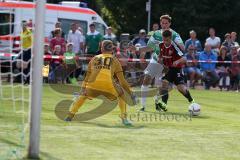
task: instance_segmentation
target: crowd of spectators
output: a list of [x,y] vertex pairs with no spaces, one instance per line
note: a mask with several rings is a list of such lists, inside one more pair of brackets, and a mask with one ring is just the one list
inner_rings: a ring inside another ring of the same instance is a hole
[[[240,47],[237,41],[236,43],[237,36],[237,32],[226,33],[223,41],[221,41],[221,38],[216,36],[216,32],[214,28],[209,28],[209,36],[206,40],[201,42],[197,37],[196,31],[192,30],[189,33],[189,38],[185,42],[185,56],[188,61],[184,68],[185,77],[189,87],[194,88],[198,84],[208,90],[208,89],[217,87],[221,90],[234,90],[238,91],[240,84],[240,63],[233,63],[236,61],[240,61]],[[145,55],[141,53],[139,57],[138,47],[142,46],[146,46],[147,42],[150,37],[159,27],[157,24],[153,24],[153,31],[146,34],[144,29],[139,30],[139,35],[132,39],[130,44],[136,47],[135,53],[131,53],[131,49],[129,56],[131,58],[143,58],[147,59],[151,57]],[[131,79],[137,76],[130,70],[135,70],[139,69],[143,71],[144,67],[140,66],[134,62],[129,62],[128,69],[131,74]],[[138,76],[136,79],[139,80]]]
[[[186,52],[186,56],[187,60],[193,60],[193,63],[187,63],[184,70],[187,77],[190,83],[190,87],[194,88],[196,83],[200,80],[203,82],[205,89],[210,89],[210,87],[214,87],[218,86],[222,92],[223,89],[227,90],[239,90],[240,72],[240,63],[233,63],[240,60],[240,47],[237,41],[236,43],[237,36],[237,32],[226,33],[223,41],[217,36],[214,28],[209,28],[209,36],[204,42],[200,42],[196,37],[197,36],[195,31],[190,31],[190,37],[185,43]],[[204,44],[204,48],[202,50],[201,44]],[[200,63],[196,63],[199,59]],[[218,61],[218,63],[214,63],[214,61]]]
[[53,55],[54,56],[62,56],[66,58],[60,59],[53,59],[47,56],[44,60],[44,68],[49,67],[49,74],[45,74],[46,82],[53,83],[59,83],[57,82],[66,83],[71,83],[76,84],[79,77],[83,75],[87,68],[88,61],[82,60],[77,57],[91,57],[99,54],[100,48],[100,44],[103,39],[113,40],[116,44],[117,42],[116,36],[112,32],[112,27],[107,27],[105,36],[99,33],[96,29],[95,23],[90,24],[88,33],[84,34],[82,29],[79,24],[75,23],[70,24],[70,29],[68,33],[63,33],[60,22],[56,22],[55,27],[49,34],[48,39],[48,43],[45,44],[44,55],[49,56]]
[[[185,66],[184,71],[186,77],[186,81],[191,88],[195,88],[196,84],[203,84],[204,88],[207,89],[218,86],[222,90],[239,90],[240,80],[240,63],[234,63],[234,61],[240,61],[240,48],[238,42],[236,41],[237,37],[237,32],[226,33],[223,40],[217,36],[214,28],[209,28],[209,36],[206,40],[201,42],[197,37],[196,31],[192,30],[189,33],[189,38],[185,42],[185,56],[188,61]],[[54,29],[49,34],[48,39],[48,43],[45,44],[44,55],[51,55],[64,56],[64,59],[58,59],[44,58],[44,65],[49,67],[48,82],[51,83],[56,83],[60,81],[63,83],[76,83],[80,75],[83,74],[86,69],[88,62],[74,58],[66,58],[69,57],[83,56],[85,57],[99,54],[101,40],[105,39],[112,40],[116,46],[119,46],[119,42],[111,27],[106,28],[106,34],[104,35],[97,31],[95,24],[90,24],[88,33],[84,34],[79,24],[73,22],[70,26],[70,29],[68,33],[64,33],[61,27],[61,23],[57,22]],[[131,40],[129,44],[137,48],[133,51],[129,48],[125,50],[128,58],[145,59],[150,59],[152,53],[140,53],[138,48],[146,46],[149,39],[154,32],[159,29],[159,25],[154,22],[152,30],[148,34],[144,29],[140,29],[138,34]],[[146,66],[146,63],[132,62],[126,62],[129,64],[124,68],[127,76],[132,77],[128,80],[131,81],[132,78],[138,81],[141,81],[141,75]],[[29,22],[23,26],[33,27],[32,23]],[[209,61],[222,61],[219,63],[214,63]],[[24,33],[30,31],[25,29]],[[27,46],[26,51],[29,50]]]

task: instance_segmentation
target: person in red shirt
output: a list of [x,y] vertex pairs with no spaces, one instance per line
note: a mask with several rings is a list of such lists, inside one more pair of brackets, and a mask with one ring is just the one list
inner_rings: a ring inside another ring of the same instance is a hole
[[[163,41],[163,42],[159,44],[160,52],[159,56],[159,60],[164,66],[166,72],[164,77],[162,79],[162,85],[159,90],[159,94],[160,95],[156,96],[155,103],[156,107],[159,110],[167,111],[168,94],[169,83],[174,83],[177,87],[178,91],[185,97],[187,98],[187,99],[190,103],[194,103],[194,101],[185,85],[184,78],[182,72],[182,68],[183,66],[186,62],[186,58],[185,58],[183,53],[182,52],[178,47],[176,43],[172,41],[172,33],[170,30],[166,30],[162,33]],[[162,102],[159,102],[160,96],[162,100]]]
[[61,37],[61,32],[62,32],[60,28],[56,28],[54,32],[55,37],[52,39],[51,38],[50,45],[51,51],[53,52],[56,45],[60,45],[61,47],[61,55],[63,55],[66,51],[66,46],[65,39]]
[[[50,72],[49,79],[51,83],[57,83],[59,79],[60,81],[61,79],[62,83],[64,83],[65,73],[64,71],[65,67],[65,66],[62,59],[60,58],[55,58],[51,60],[50,65]],[[61,51],[61,47],[60,45],[56,45],[53,52],[53,56],[62,56]]]
[[[52,54],[49,49],[49,44],[44,44],[44,55],[47,56],[51,56]],[[51,61],[51,57],[45,57],[44,60],[44,65],[46,65],[50,64]]]

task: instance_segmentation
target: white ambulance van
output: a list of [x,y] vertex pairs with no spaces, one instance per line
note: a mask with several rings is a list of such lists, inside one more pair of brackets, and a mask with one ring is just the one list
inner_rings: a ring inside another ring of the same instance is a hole
[[[57,21],[61,22],[63,30],[67,36],[69,31],[71,23],[75,22],[79,24],[85,35],[89,30],[89,24],[94,23],[96,26],[96,30],[103,34],[104,34],[106,28],[106,24],[98,14],[93,10],[88,8],[80,7],[80,2],[63,2],[60,4],[46,4],[45,34],[46,40],[49,36],[51,31],[55,29],[55,24]],[[34,25],[35,13],[35,3],[30,2],[18,1],[7,1],[3,2],[0,2],[0,53],[6,53],[17,52],[19,51],[20,37],[19,37],[21,30],[21,23],[23,20],[27,21],[32,20]]]

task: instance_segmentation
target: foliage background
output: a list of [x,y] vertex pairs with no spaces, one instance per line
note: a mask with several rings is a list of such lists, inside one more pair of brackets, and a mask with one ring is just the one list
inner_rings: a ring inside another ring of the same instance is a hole
[[[216,28],[217,36],[221,36],[222,40],[225,33],[233,31],[240,32],[240,16],[239,11],[240,5],[240,1],[236,0],[192,0],[152,0],[152,10],[151,23],[159,22],[159,16],[166,13],[171,15],[173,19],[172,28],[179,32],[185,41],[188,37],[189,30],[193,29],[197,31],[199,40],[204,40],[208,35],[207,31],[210,26]],[[93,9],[99,13],[103,17],[105,22],[109,25],[114,27],[117,34],[123,33],[128,33],[133,34],[137,33],[139,29],[143,28],[147,29],[147,12],[145,11],[145,7],[147,0],[85,0],[89,5],[89,7]],[[48,3],[57,3],[63,0],[48,0]]]

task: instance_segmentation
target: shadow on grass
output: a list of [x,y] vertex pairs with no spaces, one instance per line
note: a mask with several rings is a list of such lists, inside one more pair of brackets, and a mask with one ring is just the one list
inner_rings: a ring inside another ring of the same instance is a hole
[[[44,157],[42,158],[37,158],[33,159],[27,158],[27,156],[24,157],[23,160],[40,160],[44,159],[55,160],[62,160],[53,156],[48,153],[44,152],[40,152],[40,157]],[[17,143],[13,141],[7,140],[9,139],[0,138],[0,142],[3,143],[13,146],[24,149],[25,147],[26,146]],[[0,158],[1,160],[1,156]]]
[[23,148],[24,148],[24,146],[15,142],[8,139],[2,138],[0,138],[0,142],[2,142],[6,144],[18,147]]
[[44,159],[51,160],[63,160],[59,158],[57,158],[53,156],[48,153],[44,152],[41,151],[40,154],[40,158],[27,158],[27,155],[24,159],[23,157],[23,160],[46,160]]
[[99,126],[97,127],[111,128],[115,128],[130,129],[141,129],[145,127],[146,126],[137,126],[133,124],[132,126],[125,126],[121,124],[111,125],[104,124],[92,122],[81,122],[79,123],[90,125]]
[[212,117],[204,115],[200,115],[198,116],[194,116],[191,118],[196,119],[210,119]]
[[[160,112],[154,111],[156,112],[152,111],[147,111],[143,112],[139,112],[142,114],[156,114],[169,115],[184,116],[189,116],[190,117],[190,114],[186,112],[185,113],[173,112]],[[202,114],[198,115],[200,116],[193,116],[190,118],[196,119],[208,119],[212,117]]]

